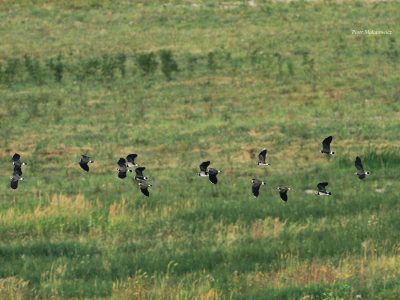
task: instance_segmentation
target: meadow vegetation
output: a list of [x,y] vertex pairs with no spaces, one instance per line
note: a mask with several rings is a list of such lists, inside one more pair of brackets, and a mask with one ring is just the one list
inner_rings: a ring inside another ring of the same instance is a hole
[[[83,298],[142,299],[400,299],[400,229],[399,168],[400,162],[399,3],[366,1],[265,3],[260,1],[225,1],[219,5],[212,1],[120,1],[21,1],[0,2],[0,166],[2,182],[0,186],[0,299]],[[131,179],[119,180],[116,175],[117,159],[133,152],[139,153],[138,162],[144,165],[153,185],[150,198],[145,198]],[[25,179],[16,191],[9,189],[9,178],[13,169],[9,158],[18,151],[29,164],[24,170]],[[210,159],[213,167],[223,170],[217,187],[197,175],[198,164]],[[321,140],[328,135],[334,135],[333,148],[337,154],[330,159],[320,155]],[[354,159],[358,154],[372,175],[362,182],[355,177]],[[310,193],[319,181],[327,180],[334,196],[319,198]],[[256,167],[256,156],[263,146],[269,149],[270,168]],[[251,180],[254,176],[267,182],[256,201],[251,194]],[[86,152],[95,160],[88,175],[79,168],[78,160]],[[352,35],[352,29],[392,30],[393,35]],[[288,204],[280,200],[276,188],[280,183],[292,186]]]

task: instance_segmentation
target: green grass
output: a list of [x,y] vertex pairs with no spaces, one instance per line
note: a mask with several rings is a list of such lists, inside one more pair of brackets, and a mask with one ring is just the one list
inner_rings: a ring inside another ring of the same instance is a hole
[[[400,240],[398,236],[400,206],[398,192],[400,92],[398,84],[400,29],[397,14],[400,5],[395,2],[324,2],[258,3],[254,7],[246,2],[150,2],[73,1],[63,4],[49,1],[4,1],[0,7],[0,168],[3,179],[0,188],[0,299],[59,298],[164,299],[360,299],[398,299],[400,295]],[[143,197],[131,179],[120,181],[116,177],[117,159],[135,151],[153,184],[150,198]],[[25,179],[16,191],[10,190],[8,178],[12,173],[10,157],[17,151],[30,164],[23,169]],[[204,160],[212,160],[212,166],[223,170],[217,187],[197,176],[198,164]],[[320,141],[329,134],[334,136],[333,147],[338,154],[329,159],[320,155]],[[354,159],[358,154],[372,175],[362,182],[355,177]],[[334,196],[318,198],[307,192],[326,179]],[[270,168],[258,168],[255,163],[258,152],[263,146],[269,149]],[[95,161],[89,174],[83,173],[77,163],[82,153],[88,153]],[[256,201],[250,193],[253,176],[267,181]],[[392,35],[351,35],[353,29],[392,30]],[[280,200],[275,187],[282,184],[293,187],[286,204]]]

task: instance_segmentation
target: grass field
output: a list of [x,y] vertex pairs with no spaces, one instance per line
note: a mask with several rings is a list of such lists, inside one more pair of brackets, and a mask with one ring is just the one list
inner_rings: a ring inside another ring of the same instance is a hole
[[[113,2],[87,0],[61,4],[57,1],[6,1],[0,2],[0,217],[0,299],[85,298],[144,299],[400,299],[400,203],[399,199],[400,133],[400,37],[399,2],[316,2],[266,3],[259,1],[225,1],[219,5],[212,1],[159,1]],[[133,152],[139,154],[138,160],[153,183],[149,198],[143,197],[131,178],[121,181],[116,177],[117,159]],[[17,151],[30,164],[23,169],[25,179],[16,191],[9,189],[9,177],[12,172],[11,155]],[[197,176],[199,162],[210,159],[213,166],[223,171],[216,186]],[[371,174],[364,182],[355,177],[354,159],[358,154]],[[322,138],[334,135],[332,146],[338,154],[329,159],[320,154]],[[317,197],[307,192],[326,179],[333,197]],[[256,167],[256,156],[263,147],[269,148],[270,168]],[[84,173],[77,163],[82,153],[88,153],[95,161],[89,173]],[[251,194],[251,180],[254,176],[267,182],[256,201]],[[280,184],[292,187],[288,203],[282,202],[275,188]],[[392,30],[390,35],[352,34],[352,30]]]

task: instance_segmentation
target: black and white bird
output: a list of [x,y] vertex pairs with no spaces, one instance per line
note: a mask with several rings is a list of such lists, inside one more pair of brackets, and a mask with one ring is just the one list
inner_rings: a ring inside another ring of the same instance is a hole
[[136,175],[135,176],[135,180],[137,181],[144,180],[144,181],[148,179],[148,177],[144,176],[143,173],[143,171],[147,168],[143,167],[137,167],[135,170]]
[[117,163],[118,165],[118,178],[122,179],[126,178],[127,174],[127,172],[132,172],[132,170],[129,170],[125,159],[124,158],[120,158]]
[[355,160],[355,166],[357,170],[358,171],[354,174],[358,176],[358,178],[362,180],[363,179],[368,175],[370,175],[370,172],[364,170],[361,160],[361,158],[357,156]]
[[317,184],[317,186],[318,192],[317,190],[316,195],[326,196],[331,195],[332,195],[332,193],[327,191],[326,190],[327,185],[328,187],[328,182],[321,182]]
[[252,183],[252,193],[255,199],[256,198],[259,196],[259,192],[261,185],[265,185],[265,182],[261,181],[257,179],[253,178],[252,181],[253,185]]
[[208,177],[208,166],[210,165],[210,161],[205,161],[201,163],[199,167],[200,168],[200,172],[198,174],[199,176],[204,177]]
[[28,165],[27,164],[26,162],[23,162],[22,163],[20,154],[16,153],[12,156],[12,160],[14,167],[20,168],[24,165]]
[[136,154],[129,154],[129,156],[128,154],[126,158],[127,164],[127,166],[131,168],[131,167],[135,167],[139,165],[135,162],[135,161],[138,155]]
[[141,191],[145,196],[149,197],[149,192],[148,188],[152,186],[153,185],[149,184],[146,180],[138,180],[138,184]]
[[221,171],[214,168],[208,168],[209,164],[210,166],[210,161],[205,161],[201,163],[199,167],[200,168],[200,172],[198,174],[199,176],[204,177],[208,177],[211,183],[216,184],[218,183],[217,175],[222,172]]
[[277,187],[277,189],[279,192],[281,199],[285,202],[289,201],[288,200],[287,192],[291,190],[291,188],[284,186],[281,186]]
[[23,178],[20,174],[19,172],[14,171],[12,176],[9,178],[11,179],[10,186],[12,189],[17,189],[18,187],[18,182],[21,180],[23,180]]
[[89,172],[89,163],[94,163],[94,161],[90,159],[90,157],[86,155],[81,155],[81,158],[79,164],[82,169],[87,172]]
[[336,153],[333,151],[331,151],[330,146],[331,143],[333,138],[332,136],[329,136],[323,140],[322,143],[322,148],[321,153],[329,155],[333,155]]
[[266,162],[267,149],[265,148],[259,153],[258,158],[258,163],[256,163],[260,166],[269,166],[270,164]]

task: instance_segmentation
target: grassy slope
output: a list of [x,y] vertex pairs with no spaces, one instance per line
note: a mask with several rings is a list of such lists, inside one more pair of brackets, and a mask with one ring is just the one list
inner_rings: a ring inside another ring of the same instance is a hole
[[[0,296],[14,298],[35,296],[141,298],[239,298],[332,299],[336,297],[396,299],[400,297],[399,278],[400,259],[398,182],[400,95],[398,83],[399,58],[399,4],[259,4],[255,7],[235,2],[222,5],[178,3],[164,5],[99,3],[90,1],[62,7],[50,1],[33,6],[25,1],[18,6],[6,3],[0,5],[0,60],[1,172],[3,180],[0,191]],[[149,199],[145,199],[130,180],[120,181],[114,176],[117,158],[133,151],[139,153],[139,162],[145,165],[154,185]],[[136,62],[139,53],[157,52],[163,49],[171,49],[181,71],[167,81],[158,67],[154,74],[143,75]],[[26,180],[16,192],[9,189],[10,157],[17,150],[30,164],[25,170]],[[223,170],[218,187],[196,177],[197,166],[203,159],[210,159],[214,166]],[[373,175],[363,183],[354,177],[353,158],[360,154]],[[332,133],[337,156],[329,160],[319,155],[320,139]],[[334,197],[320,199],[306,193],[321,180],[328,180]],[[122,53],[126,54],[125,75],[119,69],[108,74],[104,61]],[[269,148],[272,166],[266,170],[255,167],[255,154],[263,147]],[[61,53],[64,66],[63,80],[59,84],[47,64]],[[83,174],[76,163],[83,152],[91,153],[95,161],[90,174]],[[393,30],[392,36],[353,36],[351,29]],[[250,180],[254,176],[267,181],[256,201],[250,196]],[[280,183],[294,187],[287,204],[281,202],[275,188]],[[23,55],[28,55],[40,63],[30,73]],[[89,60],[101,61],[89,73]],[[15,68],[9,68],[15,58],[21,61]]]

